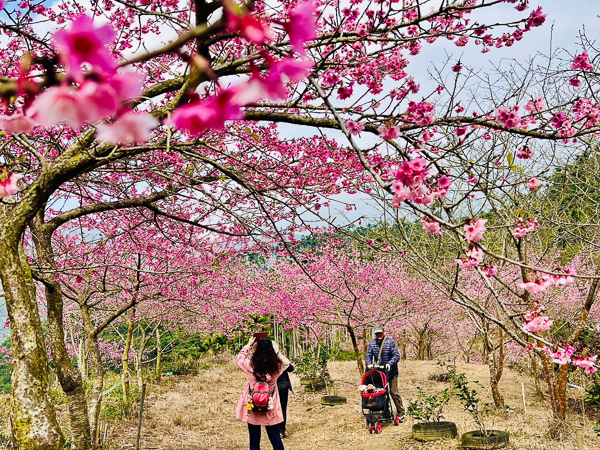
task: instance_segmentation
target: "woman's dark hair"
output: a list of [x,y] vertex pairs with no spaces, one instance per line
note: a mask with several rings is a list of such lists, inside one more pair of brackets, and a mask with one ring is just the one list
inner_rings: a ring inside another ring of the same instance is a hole
[[277,374],[281,371],[283,364],[275,352],[271,340],[267,338],[263,338],[256,341],[256,347],[251,359],[251,365],[254,375],[264,376],[268,375],[273,376]]

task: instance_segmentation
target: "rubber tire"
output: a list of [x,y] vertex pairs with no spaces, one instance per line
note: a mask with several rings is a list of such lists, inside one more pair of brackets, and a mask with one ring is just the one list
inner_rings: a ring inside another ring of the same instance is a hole
[[412,430],[413,438],[418,441],[432,441],[451,438],[453,439],[458,436],[456,424],[452,422],[434,422],[430,423],[418,423],[413,425]]
[[325,389],[325,384],[309,384],[305,385],[305,391],[308,392],[316,392],[321,391]]
[[382,431],[382,427],[381,423],[378,422],[376,426],[376,434],[380,434]]
[[328,405],[330,406],[346,404],[348,402],[347,401],[346,397],[338,396],[323,396],[321,399],[321,403],[324,405]]
[[400,424],[400,418],[398,414],[396,414],[394,418],[394,424],[395,426],[399,426]]
[[372,434],[374,433],[374,428],[372,422],[369,427],[369,431],[371,435]]
[[300,384],[303,385],[307,385],[322,384],[322,380],[319,378],[301,378],[300,380]]
[[463,434],[461,438],[461,445],[466,448],[473,449],[499,449],[507,446],[509,442],[509,434],[503,431],[495,430],[490,430],[490,436],[481,436],[481,431],[473,431]]

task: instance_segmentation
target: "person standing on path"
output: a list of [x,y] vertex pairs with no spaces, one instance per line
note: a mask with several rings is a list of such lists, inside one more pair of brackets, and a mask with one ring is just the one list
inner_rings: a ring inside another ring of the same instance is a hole
[[398,391],[398,363],[400,359],[400,354],[397,346],[394,340],[390,337],[386,337],[383,326],[379,326],[374,329],[375,338],[370,341],[366,355],[366,362],[367,368],[371,368],[375,365],[384,366],[388,374],[390,390],[391,395],[396,407],[397,413],[403,421],[405,413],[401,397]]
[[[261,426],[265,426],[270,441],[274,450],[284,450],[279,431],[279,424],[283,421],[283,417],[277,385],[277,380],[283,371],[283,364],[277,355],[270,339],[266,338],[256,340],[253,336],[237,355],[237,364],[247,376],[247,381],[236,410],[236,418],[248,424],[250,443],[250,450],[260,450]],[[250,392],[255,390],[259,381],[267,382],[270,394],[271,392],[272,409],[262,412],[253,412],[250,406],[251,397]],[[254,344],[254,352],[251,359],[248,355]]]
[[280,400],[283,416],[283,421],[279,424],[281,439],[286,437],[287,407],[289,394],[289,390],[293,392],[290,378],[288,374],[294,371],[294,367],[288,358],[280,352],[278,344],[274,341],[272,341],[274,349],[281,361],[283,362],[284,368],[283,372],[277,380],[277,384]]

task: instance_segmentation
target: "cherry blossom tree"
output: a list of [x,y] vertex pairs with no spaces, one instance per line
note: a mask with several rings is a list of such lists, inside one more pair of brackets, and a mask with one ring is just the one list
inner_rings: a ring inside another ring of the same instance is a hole
[[[548,106],[536,98],[522,106],[508,99],[466,115],[450,90],[443,87],[418,100],[419,82],[406,72],[411,57],[440,38],[452,40],[457,46],[476,45],[488,52],[492,47],[511,46],[546,20],[540,7],[527,11],[528,1],[514,0],[492,2],[464,0],[431,5],[426,1],[339,4],[282,2],[276,4],[193,1],[183,7],[175,2],[81,2],[63,0],[49,7],[39,3],[3,3],[7,19],[0,27],[8,40],[2,51],[3,73],[0,89],[6,112],[0,116],[0,127],[5,131],[1,180],[3,203],[0,231],[3,248],[0,271],[10,317],[14,359],[12,365],[14,434],[20,449],[62,449],[63,437],[47,393],[46,357],[32,275],[21,245],[25,231],[41,213],[41,224],[55,215],[46,205],[71,200],[92,205],[127,199],[127,191],[86,191],[87,184],[103,176],[105,185],[151,186],[145,197],[176,185],[197,182],[188,200],[217,202],[225,211],[181,218],[207,228],[217,216],[235,220],[219,232],[248,232],[241,217],[258,214],[250,232],[269,227],[271,235],[281,239],[295,232],[303,222],[294,213],[328,204],[332,195],[380,187],[394,194],[395,207],[404,203],[472,242],[469,257],[475,261],[491,250],[478,244],[483,230],[478,220],[469,221],[478,230],[466,237],[460,220],[424,212],[435,198],[442,203],[459,180],[473,181],[468,145],[475,139],[499,132],[525,138],[560,140],[594,132],[596,124],[593,100]],[[487,24],[477,16],[490,8],[517,9],[518,17],[506,23]],[[276,123],[313,127],[313,138],[283,140]],[[572,63],[573,81],[591,69],[588,55],[583,53]],[[356,133],[376,136],[377,144],[364,149],[357,143]],[[341,131],[348,143],[341,144],[322,133],[326,129]],[[496,160],[491,149],[477,167],[491,166]],[[61,306],[51,308],[60,327]],[[461,78],[464,68],[456,63],[451,70]],[[411,157],[420,148],[423,158]],[[288,228],[282,233],[280,219]]]

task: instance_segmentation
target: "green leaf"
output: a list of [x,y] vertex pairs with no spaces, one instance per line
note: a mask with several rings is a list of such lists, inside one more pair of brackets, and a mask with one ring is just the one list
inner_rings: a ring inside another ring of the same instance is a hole
[[509,153],[507,156],[507,160],[509,165],[512,165],[514,160],[514,155],[513,153]]

